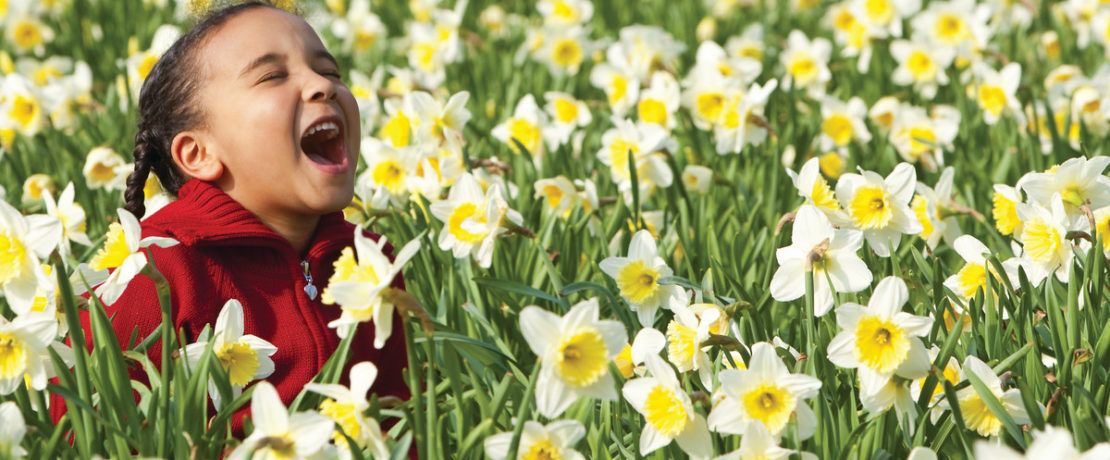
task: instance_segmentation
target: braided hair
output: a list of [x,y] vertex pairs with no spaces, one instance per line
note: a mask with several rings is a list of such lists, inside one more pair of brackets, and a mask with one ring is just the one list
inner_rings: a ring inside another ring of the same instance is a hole
[[171,155],[171,144],[177,133],[202,125],[203,113],[193,99],[199,85],[194,51],[207,39],[210,33],[240,13],[257,8],[277,8],[273,3],[258,1],[249,1],[214,10],[197,23],[189,32],[177,39],[155,64],[142,86],[138,102],[139,118],[133,153],[135,169],[127,178],[124,196],[126,209],[139,218],[145,214],[144,188],[151,171],[155,174],[166,191],[174,195],[189,179],[175,164]]

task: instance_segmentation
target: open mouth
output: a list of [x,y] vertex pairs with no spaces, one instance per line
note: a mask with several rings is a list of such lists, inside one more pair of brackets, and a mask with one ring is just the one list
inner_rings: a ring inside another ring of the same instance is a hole
[[313,123],[302,135],[300,144],[303,152],[307,155],[310,160],[319,165],[342,168],[346,166],[348,159],[341,126],[331,116]]

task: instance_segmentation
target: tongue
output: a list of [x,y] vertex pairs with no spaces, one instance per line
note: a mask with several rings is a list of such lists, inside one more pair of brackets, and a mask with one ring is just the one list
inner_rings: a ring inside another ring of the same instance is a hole
[[318,154],[314,153],[308,154],[308,158],[312,161],[319,164],[330,165],[336,164],[336,163]]

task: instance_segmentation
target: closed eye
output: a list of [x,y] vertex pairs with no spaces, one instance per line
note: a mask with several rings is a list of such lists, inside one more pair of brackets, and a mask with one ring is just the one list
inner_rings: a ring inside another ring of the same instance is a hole
[[283,78],[287,76],[286,72],[282,71],[275,71],[269,72],[264,74],[256,83],[257,84],[263,83],[268,81],[275,80]]

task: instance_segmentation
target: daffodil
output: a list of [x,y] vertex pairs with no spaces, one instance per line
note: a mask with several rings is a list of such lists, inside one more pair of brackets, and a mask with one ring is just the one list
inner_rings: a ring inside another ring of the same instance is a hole
[[816,396],[821,386],[821,381],[811,376],[791,373],[775,352],[775,345],[760,341],[752,346],[751,358],[746,368],[724,370],[719,373],[720,384],[725,396],[709,415],[709,427],[715,431],[733,434],[743,434],[749,424],[763,425],[774,439],[779,439],[790,420],[796,420],[798,439],[805,439],[813,435],[816,427],[816,416],[804,400]]
[[630,108],[634,106],[639,99],[640,81],[628,73],[628,69],[623,69],[615,65],[606,62],[602,62],[594,67],[590,75],[590,81],[592,85],[602,90],[606,95],[609,106],[615,116],[624,116]]
[[1110,156],[1096,156],[1089,159],[1082,157],[1072,158],[1062,163],[1053,171],[1037,173],[1030,173],[1021,179],[1021,188],[1027,195],[1030,201],[1049,207],[1055,194],[1059,194],[1069,220],[1085,219],[1084,213],[1078,208],[1089,201],[1092,209],[1110,205],[1110,177],[1103,176],[1103,172],[1110,163]]
[[809,97],[816,99],[824,95],[826,85],[831,79],[831,73],[828,68],[828,63],[832,50],[831,45],[827,39],[820,37],[810,40],[802,30],[792,30],[788,36],[787,44],[779,59],[785,71],[785,76],[783,80],[783,88],[787,90],[796,89],[804,89]]
[[[673,180],[673,173],[660,150],[672,148],[675,141],[660,125],[645,123],[637,123],[627,119],[613,118],[614,126],[602,135],[602,146],[597,155],[602,164],[608,166],[611,178],[617,184],[627,204],[632,202],[632,193],[631,168],[636,168],[640,195],[645,198],[656,187],[669,187]],[[632,165],[629,158],[631,152]]]
[[851,224],[847,216],[841,208],[840,204],[825,178],[821,176],[820,158],[812,158],[806,161],[797,173],[787,168],[787,173],[801,197],[805,198],[805,204],[812,205],[822,212],[837,226],[846,226]]
[[367,184],[376,189],[385,189],[395,206],[401,206],[407,203],[409,196],[415,191],[416,171],[422,159],[419,147],[414,146],[395,148],[374,137],[364,137],[361,143],[360,152],[367,166],[365,170],[358,178],[358,182]]
[[917,316],[901,311],[902,307],[908,300],[908,291],[904,281],[895,277],[887,277],[880,281],[866,307],[853,303],[846,303],[837,309],[837,322],[841,330],[828,345],[828,359],[837,366],[858,369],[861,395],[872,395],[887,390],[886,386],[894,376],[911,380],[925,376],[930,366],[927,351],[919,337],[927,335],[933,323],[933,318]]
[[124,158],[108,147],[94,147],[87,155],[83,170],[85,181],[90,189],[103,188],[110,190],[120,190],[124,188],[127,177],[133,169],[133,165],[125,163]]
[[542,157],[544,153],[544,148],[542,132],[547,123],[547,116],[537,105],[534,98],[531,94],[526,94],[517,104],[512,116],[507,120],[493,128],[491,135],[508,145],[514,153],[522,153],[517,143],[525,149],[533,158]]
[[134,48],[126,60],[125,64],[127,77],[127,86],[130,92],[130,98],[133,102],[138,100],[142,84],[150,73],[160,58],[181,35],[181,31],[177,26],[166,24],[159,27],[153,35],[150,47],[144,51],[139,50],[137,40],[134,44]]
[[48,175],[39,173],[40,174],[33,174],[24,181],[23,188],[23,202],[32,202],[42,200],[45,193],[53,193],[55,190],[53,179]]
[[773,78],[762,85],[754,83],[742,94],[725,101],[714,129],[714,137],[717,154],[739,153],[745,145],[757,146],[762,144],[768,134],[766,122],[762,117],[764,108],[770,95],[776,89],[778,82]]
[[649,87],[640,92],[640,99],[637,104],[637,113],[639,121],[658,125],[668,130],[672,129],[676,123],[674,115],[680,104],[680,88],[678,83],[672,75],[666,72],[657,71],[652,74]]
[[275,388],[268,382],[262,381],[255,385],[251,400],[251,418],[255,430],[237,447],[228,456],[229,460],[284,458],[311,458],[331,446],[327,443],[333,431],[335,424],[332,419],[312,411],[289,415]]
[[[1001,381],[994,371],[982,361],[973,355],[968,355],[964,361],[962,369],[963,374],[972,373],[979,378],[996,399],[1000,402],[1003,408],[1017,424],[1021,425],[1031,423],[1029,416],[1018,389],[1014,388],[1003,391]],[[957,398],[961,414],[967,427],[985,437],[996,437],[1000,435],[1003,425],[1001,420],[986,404],[973,386],[969,386],[957,391]],[[947,399],[940,401],[941,406],[948,408],[949,404]]]
[[597,45],[588,38],[589,28],[576,25],[564,28],[549,28],[544,34],[544,41],[534,54],[538,61],[543,62],[554,75],[575,75],[589,56],[597,49]]
[[310,383],[305,385],[306,390],[318,393],[328,398],[320,404],[320,413],[333,420],[338,427],[355,442],[355,446],[350,446],[345,437],[337,430],[331,435],[338,449],[340,459],[347,460],[351,459],[351,448],[362,449],[369,448],[374,459],[389,459],[389,452],[384,442],[381,428],[376,420],[366,417],[365,412],[371,407],[365,396],[376,379],[378,371],[372,362],[366,361],[353,365],[350,371],[350,388],[336,384],[328,384]]
[[950,289],[962,298],[967,299],[973,298],[978,290],[987,288],[987,274],[989,273],[995,276],[997,281],[998,276],[986,260],[985,255],[990,253],[989,249],[975,237],[970,235],[962,235],[953,242],[953,247],[960,256],[964,259],[965,263],[958,272],[950,276],[944,281],[944,285]]
[[926,241],[926,245],[930,250],[935,249],[942,237],[950,244],[962,233],[956,220],[953,208],[952,191],[952,184],[954,177],[954,168],[946,167],[943,171],[934,189],[918,181],[916,188],[917,193],[911,202],[910,206],[922,228],[920,235]]
[[695,411],[691,400],[676,377],[672,368],[658,355],[647,355],[645,364],[650,375],[627,381],[622,389],[623,396],[637,411],[643,415],[646,421],[639,442],[640,455],[646,455],[675,441],[684,452],[692,458],[708,458],[712,453],[712,444],[705,417]]
[[890,133],[899,114],[905,110],[907,105],[901,102],[895,96],[885,96],[880,98],[872,105],[868,111],[868,117],[878,128],[880,133],[885,135]]
[[93,244],[86,233],[86,214],[82,206],[74,200],[74,184],[70,182],[55,201],[51,193],[44,194],[47,214],[59,220],[61,224],[62,231],[61,240],[58,246],[62,254],[66,256],[70,251],[70,243],[75,242],[88,247]]
[[911,234],[921,233],[922,227],[914,216],[908,205],[913,194],[916,181],[916,173],[912,166],[906,163],[901,163],[885,178],[872,171],[860,170],[861,174],[845,174],[838,180],[836,194],[854,226],[862,231],[871,249],[881,257],[890,257],[891,253],[898,248],[902,233]]
[[1003,235],[1013,235],[1016,237],[1021,235],[1022,226],[1022,222],[1018,217],[1016,209],[1016,205],[1023,202],[1020,190],[1021,189],[1002,184],[995,184],[993,188],[994,192],[992,196],[992,216],[995,222],[995,226],[999,233]]
[[778,249],[776,255],[779,266],[771,280],[770,289],[773,297],[782,303],[802,297],[805,292],[805,272],[812,272],[814,295],[814,315],[821,317],[833,307],[833,292],[858,292],[869,286],[872,280],[872,272],[856,253],[864,243],[861,231],[845,228],[835,229],[830,221],[813,205],[804,205],[797,212],[792,229],[792,245]]
[[340,256],[334,263],[334,272],[320,298],[326,304],[339,304],[342,309],[341,316],[327,325],[337,328],[341,337],[345,337],[359,323],[373,320],[375,327],[374,348],[382,348],[392,332],[394,303],[384,294],[403,267],[420,250],[420,243],[417,238],[404,245],[392,261],[383,252],[388,240],[383,236],[375,241],[366,236],[361,228],[354,229],[354,251],[349,247],[343,249]]
[[[277,348],[269,342],[251,334],[244,335],[245,320],[242,305],[238,300],[230,299],[223,306],[218,316],[212,332],[212,349],[216,359],[228,374],[233,393],[233,398],[237,398],[245,386],[252,381],[265,378],[271,375],[275,369],[271,356],[277,352]],[[183,352],[192,367],[197,366],[209,342],[197,342],[185,346]],[[221,408],[221,396],[215,384],[209,381],[209,394],[216,408]]]
[[572,134],[579,128],[584,127],[592,121],[592,115],[590,110],[584,102],[577,99],[571,94],[550,91],[543,94],[546,102],[544,108],[551,122],[543,129],[543,136],[549,149],[553,151],[570,141]]
[[628,72],[634,80],[642,82],[648,81],[655,70],[661,67],[671,69],[674,63],[685,49],[685,45],[676,39],[660,26],[648,25],[632,25],[623,27],[619,32],[619,39],[610,45],[606,52],[606,56],[608,63]]
[[637,313],[641,326],[650,327],[654,322],[656,311],[661,307],[668,308],[673,304],[685,304],[687,296],[680,286],[659,284],[660,278],[671,276],[673,271],[659,255],[655,240],[647,230],[641,230],[633,234],[626,257],[612,256],[600,261],[600,267],[603,272],[617,282],[619,293]]
[[1005,112],[1015,117],[1019,125],[1025,125],[1024,114],[1021,109],[1021,104],[1017,99],[1015,93],[1021,81],[1021,64],[1016,62],[1012,62],[997,71],[981,63],[974,68],[978,75],[979,83],[976,90],[976,95],[979,107],[983,110],[985,122],[989,125],[995,124]]
[[713,460],[786,460],[797,454],[803,460],[817,460],[816,456],[812,453],[783,448],[778,445],[776,438],[771,435],[763,424],[757,423],[747,423],[740,434],[742,436],[738,450],[717,457]]
[[16,402],[12,401],[7,401],[0,404],[0,457],[16,460],[24,458],[27,452],[20,444],[27,431],[27,427],[22,414]]
[[529,346],[542,363],[539,379],[545,383],[536,387],[536,407],[544,417],[553,418],[561,414],[577,399],[582,396],[608,400],[618,399],[613,377],[609,372],[609,363],[616,357],[627,342],[627,333],[619,322],[611,320],[598,320],[598,299],[592,298],[575,304],[563,318],[535,306],[526,307],[520,314],[520,327]]
[[687,165],[683,171],[681,179],[687,190],[701,194],[707,194],[713,181],[713,171],[708,167],[697,165]]
[[357,54],[367,53],[380,41],[387,35],[388,31],[379,17],[370,10],[370,2],[366,0],[352,0],[346,11],[346,15],[335,19],[331,26],[332,33],[342,41],[342,48]]
[[32,312],[17,317],[9,321],[0,315],[0,395],[9,395],[26,382],[33,390],[42,390],[46,388],[48,378],[52,376],[50,362],[43,357],[49,355],[49,349],[57,334],[57,321],[53,316],[42,313]]
[[494,184],[483,194],[482,189],[475,178],[468,173],[464,173],[451,188],[447,199],[431,204],[430,210],[434,216],[445,224],[438,237],[438,244],[441,249],[450,250],[457,259],[472,255],[481,267],[488,268],[492,261],[492,253],[495,238],[507,231],[502,225],[504,219],[518,224],[522,219],[519,213],[508,208],[503,198],[501,184]]
[[[586,432],[581,422],[574,420],[558,420],[545,425],[539,423],[535,421],[526,421],[520,435],[517,459],[537,460],[542,459],[585,460],[584,455],[574,450],[574,446],[585,436]],[[487,456],[494,460],[508,460],[513,431],[492,435],[484,441],[484,448]]]
[[40,264],[40,259],[48,256],[58,246],[62,232],[60,222],[55,218],[45,215],[24,216],[6,202],[0,200],[0,285],[7,301],[14,310],[23,311],[30,309],[38,290],[48,288],[51,284]]
[[[931,404],[934,404],[931,410],[931,419],[935,424],[943,414],[946,408],[937,403],[945,397],[944,386],[945,381],[954,386],[959,384],[962,379],[962,371],[958,360],[953,356],[949,356],[948,361],[938,376],[930,400]],[[924,383],[927,377],[923,377],[912,382],[910,389],[912,399],[915,401],[920,398]],[[933,345],[928,351],[930,362],[935,361],[940,351],[939,347]]]
[[164,237],[141,237],[141,230],[138,220],[129,212],[123,209],[117,209],[119,221],[110,224],[104,245],[87,265],[91,269],[97,271],[113,269],[106,281],[95,289],[95,293],[107,306],[115,303],[123,293],[131,279],[138,275],[148,262],[143,249],[152,245],[165,248],[179,244],[175,239]]
[[945,163],[943,155],[944,150],[952,150],[961,118],[960,112],[950,105],[935,105],[929,114],[923,108],[904,105],[897,108],[898,112],[893,119],[891,127],[890,140],[901,157],[911,163],[920,162],[932,172]]
[[1021,267],[1025,269],[1031,283],[1036,286],[1051,274],[1055,274],[1056,278],[1062,282],[1067,282],[1071,268],[1071,262],[1074,255],[1072,243],[1065,238],[1069,222],[1062,199],[1058,193],[1052,196],[1049,209],[1037,203],[1029,204],[1021,203],[1016,206],[1016,213],[1024,225],[1019,240],[1022,244]]
[[713,388],[711,362],[709,356],[702,344],[709,339],[711,334],[727,334],[727,318],[719,307],[711,304],[696,304],[696,306],[672,305],[671,309],[675,312],[674,318],[669,322],[666,330],[667,342],[667,359],[681,372],[696,371],[703,385],[707,388]]
[[913,41],[897,40],[891,43],[890,48],[891,54],[899,64],[891,76],[894,83],[900,85],[911,85],[924,98],[930,99],[934,97],[939,86],[946,86],[949,82],[947,71],[955,58],[954,48],[931,46],[930,42],[918,39]]
[[921,9],[921,0],[870,0],[854,3],[861,6],[862,20],[871,23],[874,27],[882,29],[881,37],[888,35],[898,37],[903,36],[902,23],[904,19],[912,17]]
[[1061,119],[1060,128],[1069,123],[1072,127],[1070,131],[1076,131],[1081,124],[1088,131],[1097,136],[1104,136],[1110,129],[1110,95],[1092,86],[1085,84],[1070,92],[1070,120]]
[[542,198],[548,206],[552,209],[554,214],[564,218],[568,217],[572,209],[579,199],[578,192],[573,182],[569,179],[562,175],[551,178],[537,180],[534,185],[535,189],[534,198],[538,199]]
[[543,18],[545,23],[554,27],[567,27],[586,23],[592,18],[594,10],[593,5],[589,0],[540,0],[535,7]]
[[0,83],[0,120],[11,126],[14,131],[26,136],[35,136],[47,123],[47,113],[41,91],[29,80],[23,75],[16,73],[11,73],[4,76]]
[[989,38],[990,30],[987,24],[990,14],[989,5],[977,5],[974,0],[953,0],[951,1],[930,2],[928,8],[915,15],[911,22],[912,30],[921,32],[932,43],[967,53],[984,47]]
[[823,120],[821,126],[821,133],[819,137],[819,144],[822,151],[827,151],[835,149],[846,152],[848,145],[854,141],[865,144],[871,140],[871,135],[863,121],[868,109],[862,100],[856,96],[845,102],[830,96],[824,96],[821,100],[821,115]]
[[976,458],[1000,460],[1042,460],[1048,458],[1066,460],[1096,460],[1110,458],[1110,443],[1102,442],[1091,446],[1088,450],[1081,452],[1076,448],[1074,439],[1068,429],[1045,424],[1044,431],[1034,431],[1033,442],[1029,444],[1024,455],[998,442],[983,440],[976,441],[974,448]]

